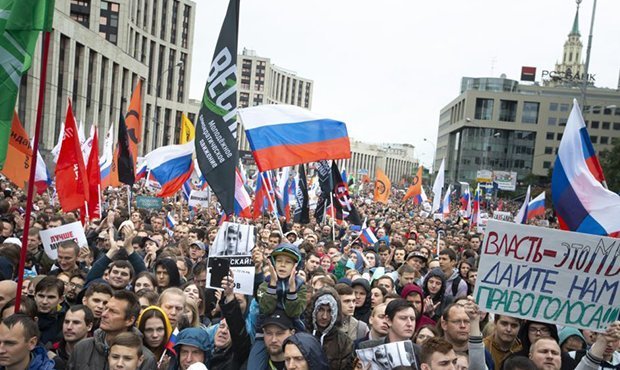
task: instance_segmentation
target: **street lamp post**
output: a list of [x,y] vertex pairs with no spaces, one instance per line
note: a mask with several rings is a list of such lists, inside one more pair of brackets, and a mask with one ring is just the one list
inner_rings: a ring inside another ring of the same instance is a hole
[[[159,121],[158,112],[158,101],[161,85],[162,80],[164,80],[164,76],[169,72],[174,69],[178,67],[182,67],[185,63],[183,61],[179,61],[174,65],[167,68],[157,80],[155,95],[154,116],[153,121],[156,128],[158,132],[160,127],[156,127]],[[157,143],[154,144],[157,145]]]

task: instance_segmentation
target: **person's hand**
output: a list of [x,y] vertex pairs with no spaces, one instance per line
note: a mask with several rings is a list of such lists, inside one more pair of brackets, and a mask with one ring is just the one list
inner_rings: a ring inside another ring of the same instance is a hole
[[164,355],[162,359],[158,362],[157,367],[158,370],[164,370],[168,369],[171,357],[170,356],[166,354],[167,355]]
[[424,314],[430,317],[434,316],[435,312],[441,303],[441,301],[436,304],[435,304],[430,296],[426,296],[424,302]]
[[307,279],[306,272],[304,270],[300,270],[297,275],[305,284],[306,281],[306,277]]
[[110,210],[107,215],[106,219],[106,223],[109,229],[113,229],[114,228],[115,212]]
[[467,300],[463,301],[463,306],[467,314],[471,321],[479,321],[480,317],[480,311],[479,307],[475,302],[474,298],[471,296],[467,296]]
[[234,294],[234,276],[232,271],[230,269],[229,274],[229,276],[224,277],[222,280],[221,285],[223,289],[223,293],[222,294],[225,298],[224,303],[227,303],[235,299]]
[[262,248],[258,247],[255,247],[252,251],[252,260],[255,266],[256,271],[261,271],[264,261],[264,254]]
[[146,267],[149,268],[151,267],[156,258],[156,253],[154,252],[150,252],[145,255],[144,260]]
[[292,270],[289,279],[289,292],[293,293],[296,292],[296,265]]
[[270,279],[269,283],[269,287],[274,288],[276,288],[277,284],[278,277],[274,267],[271,261],[271,259],[267,258],[267,263],[269,271]]
[[16,212],[14,214],[14,221],[16,225],[16,229],[21,230],[23,230],[24,224],[25,223],[24,219],[20,213]]

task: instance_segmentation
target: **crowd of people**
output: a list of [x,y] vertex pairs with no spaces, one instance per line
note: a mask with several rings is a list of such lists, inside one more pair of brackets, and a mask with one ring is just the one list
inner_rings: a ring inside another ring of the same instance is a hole
[[[483,234],[458,215],[458,205],[444,221],[420,217],[420,205],[401,201],[401,191],[395,194],[387,205],[371,201],[369,193],[357,194],[353,202],[379,241],[374,244],[363,243],[359,228],[326,217],[325,222],[303,224],[267,215],[257,220],[235,219],[229,221],[254,225],[255,244],[250,253],[255,270],[253,295],[235,293],[235,276],[232,272],[222,278],[221,289],[206,288],[209,250],[214,245],[221,220],[216,206],[189,209],[186,203],[166,200],[161,210],[136,209],[135,199],[122,191],[105,192],[103,218],[87,221],[84,228],[88,244],[81,246],[71,239],[58,245],[56,261],[45,253],[39,232],[80,220],[78,212],[62,212],[49,192],[35,198],[30,231],[23,236],[26,195],[4,180],[0,199],[0,369],[60,369],[78,370],[123,369],[190,369],[306,369],[319,370],[408,368],[418,370],[573,370],[620,369],[620,322],[613,323],[602,333],[483,312],[473,298]],[[19,312],[15,311],[21,238],[27,238],[27,254]],[[173,215],[175,227],[168,227],[166,216]],[[391,352],[399,342],[399,356]]]

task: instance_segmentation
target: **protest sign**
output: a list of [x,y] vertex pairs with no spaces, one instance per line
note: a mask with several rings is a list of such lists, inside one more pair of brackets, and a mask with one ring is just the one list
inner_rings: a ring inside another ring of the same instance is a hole
[[493,220],[489,220],[486,229],[486,235],[481,248],[481,256],[474,297],[482,310],[532,320],[599,331],[605,329],[609,323],[619,319],[618,293],[620,281],[620,243],[618,239],[574,232],[562,231]]
[[413,345],[411,340],[406,341],[392,342],[375,346],[370,348],[358,349],[356,351],[357,356],[362,363],[364,369],[379,370],[384,370],[392,369],[396,367],[404,366],[414,368],[419,368],[415,358]]
[[80,248],[88,245],[83,228],[80,222],[76,222],[40,231],[40,238],[44,248],[44,250],[48,257],[53,260],[57,260],[58,256],[57,248],[63,242],[69,240],[75,241]]
[[514,218],[512,214],[510,212],[500,211],[493,211],[493,217],[491,218],[498,220],[512,222]]
[[196,190],[192,190],[189,195],[188,204],[190,207],[194,207],[198,205],[202,208],[207,208],[209,204],[209,192],[207,191]]
[[163,202],[162,198],[155,197],[149,196],[137,196],[136,198],[136,202],[137,208],[144,209],[158,209],[156,210],[162,209]]
[[516,187],[517,179],[517,172],[501,171],[493,171],[493,181],[496,183],[499,190],[511,191],[515,191]]
[[211,281],[211,274],[213,257],[224,258],[229,261],[230,271],[233,273],[235,285],[234,292],[249,295],[253,295],[254,284],[255,266],[251,257],[252,250],[255,244],[254,239],[254,226],[227,222],[224,222],[217,234],[214,242],[209,250],[209,257],[207,265],[207,287],[220,290],[218,282]]

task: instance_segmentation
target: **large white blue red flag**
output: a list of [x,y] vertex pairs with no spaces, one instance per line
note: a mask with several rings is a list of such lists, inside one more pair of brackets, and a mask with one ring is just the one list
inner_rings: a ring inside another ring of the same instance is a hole
[[603,185],[604,178],[577,102],[575,99],[559,148],[552,175],[552,200],[561,229],[599,235],[620,236],[620,206],[620,196],[606,189]]
[[544,216],[545,212],[545,193],[544,191],[540,194],[529,203],[528,207],[527,220],[534,219],[536,217],[540,217]]
[[252,218],[251,209],[251,199],[245,187],[240,169],[237,167],[236,172],[235,188],[234,207],[234,211],[235,215],[246,218]]
[[238,115],[245,129],[257,166],[261,172],[273,169],[321,160],[332,159],[345,159],[351,157],[350,144],[346,124],[339,121],[321,116],[303,108],[291,105],[280,104],[276,105],[262,105],[238,110]]
[[361,230],[360,239],[367,245],[375,245],[378,241],[378,240],[374,233],[367,225],[365,220],[362,226]]
[[170,196],[177,192],[192,174],[193,170],[193,164],[192,157],[194,150],[194,142],[192,141],[179,145],[170,145],[161,147],[154,150],[146,155],[145,160],[147,166],[150,170],[150,172],[161,185],[161,192],[156,196],[163,197]]

